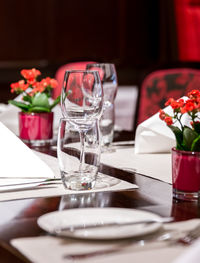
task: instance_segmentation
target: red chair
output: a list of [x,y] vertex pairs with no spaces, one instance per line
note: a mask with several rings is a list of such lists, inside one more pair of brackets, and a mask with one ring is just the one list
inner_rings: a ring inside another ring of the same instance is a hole
[[65,71],[68,70],[74,70],[72,69],[82,70],[86,69],[86,65],[90,63],[96,63],[92,61],[85,61],[83,62],[75,62],[66,64],[62,66],[57,70],[55,74],[55,78],[58,82],[58,84],[57,88],[53,90],[53,94],[52,96],[53,98],[57,98],[61,93],[64,77]]
[[200,5],[200,0],[174,0],[175,18],[176,24],[178,51],[178,57],[180,61],[200,61]]
[[160,109],[165,107],[165,102],[170,98],[178,99],[179,98],[186,95],[190,91],[194,89],[200,89],[200,70],[198,70],[187,68],[177,68],[173,69],[168,69],[155,71],[148,75],[146,77],[142,83],[141,88],[139,92],[138,103],[136,118],[135,127],[139,124],[159,111]]

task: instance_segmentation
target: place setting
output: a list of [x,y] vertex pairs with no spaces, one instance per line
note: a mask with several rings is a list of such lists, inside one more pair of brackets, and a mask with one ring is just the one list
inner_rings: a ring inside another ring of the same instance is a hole
[[[179,185],[174,181],[177,171],[170,150],[177,138],[176,128],[170,127],[172,123],[164,119],[174,114],[170,120],[179,118],[177,114],[181,114],[188,100],[175,102],[171,100],[165,109],[138,125],[135,140],[114,142],[114,119],[115,111],[114,102],[117,91],[117,75],[113,64],[89,64],[85,70],[66,70],[63,81],[63,85],[60,96],[50,107],[60,102],[60,115],[56,130],[56,146],[52,131],[51,138],[44,139],[36,138],[22,138],[22,133],[18,137],[7,128],[4,124],[0,122],[0,129],[4,135],[1,140],[3,164],[1,168],[4,175],[0,180],[0,201],[19,200],[30,198],[61,197],[59,206],[56,211],[43,214],[37,217],[37,225],[45,234],[40,237],[13,239],[10,243],[29,258],[34,246],[38,251],[31,260],[41,263],[39,247],[46,249],[41,243],[56,247],[57,255],[60,261],[91,260],[95,257],[101,262],[101,255],[107,255],[114,258],[131,254],[141,257],[140,252],[150,254],[156,251],[161,256],[167,252],[170,256],[178,256],[183,251],[183,247],[192,244],[199,236],[199,220],[185,220],[181,222],[174,222],[174,217],[170,215],[162,215],[139,208],[133,208],[106,206],[106,200],[103,206],[90,206],[91,202],[84,206],[84,196],[92,199],[95,193],[127,191],[131,194],[139,188],[135,176],[147,176],[172,185],[174,198],[190,201],[197,201],[197,197],[186,191],[182,193],[178,192]],[[200,95],[194,91],[188,94],[189,98],[195,102]],[[103,174],[100,165],[113,170],[113,176],[109,174]],[[53,157],[41,151],[42,147],[46,147],[55,153]],[[39,73],[36,69],[30,71],[36,80]],[[45,258],[49,263],[53,259],[51,253]],[[63,252],[64,244],[73,251]],[[168,127],[175,131],[175,139],[169,131]],[[29,84],[29,74],[23,72]],[[185,127],[185,120],[181,119],[181,127]],[[183,143],[177,140],[179,146],[184,147]],[[23,104],[11,101],[15,106]],[[12,166],[8,162],[10,157],[13,161]],[[26,89],[24,84],[16,87]],[[188,128],[187,132],[192,132],[194,128]],[[19,114],[19,124],[23,114]],[[131,179],[126,178],[126,171]],[[9,150],[15,145],[14,151]],[[77,248],[82,245],[82,250]],[[121,174],[119,178],[117,171]],[[194,120],[196,115],[192,115]],[[159,165],[155,166],[156,161]],[[109,246],[105,247],[109,242]]]
[[[87,191],[118,191],[122,189],[136,189],[139,187],[134,184],[103,174],[99,172],[100,158],[102,151],[102,132],[99,125],[102,114],[107,110],[106,103],[110,105],[112,114],[108,116],[112,122],[109,138],[109,143],[113,142],[114,118],[114,107],[113,103],[116,92],[117,79],[114,65],[106,64],[106,70],[110,73],[108,66],[110,66],[115,77],[110,88],[107,87],[108,96],[105,102],[103,98],[102,80],[100,78],[99,71],[86,70],[80,71],[69,71],[65,74],[63,89],[61,95],[61,111],[64,116],[59,118],[56,149],[58,158],[34,150],[34,149],[41,150],[45,143],[49,144],[49,138],[46,142],[42,137],[42,144],[39,148],[39,138],[23,138],[19,134],[19,138],[15,135],[2,123],[0,129],[4,132],[8,142],[2,140],[2,148],[8,152],[9,157],[2,151],[2,159],[6,159],[13,158],[16,162],[11,166],[12,170],[7,169],[8,163],[4,161],[4,175],[0,183],[0,201],[4,200],[48,196],[53,196],[76,193],[78,194]],[[40,72],[36,69],[32,70],[25,70],[20,73],[27,79],[27,83],[13,83],[11,89],[22,89],[21,100],[23,97],[24,84],[28,89],[29,81],[29,76],[34,76],[36,85],[39,85],[36,80]],[[41,81],[44,86],[41,92],[45,92],[45,87],[53,89],[56,84],[55,80],[49,78]],[[18,99],[10,102],[15,106],[25,107]],[[16,145],[15,150],[11,156],[8,150],[11,145]],[[18,165],[23,157],[26,164],[19,168]],[[113,79],[112,75],[107,75],[104,80]],[[56,106],[58,99],[52,105]],[[28,148],[32,143],[32,150]],[[20,140],[21,138],[27,145],[27,146]],[[32,162],[34,162],[34,167],[32,168]],[[55,147],[50,144],[50,148]],[[40,103],[40,97],[37,102]]]

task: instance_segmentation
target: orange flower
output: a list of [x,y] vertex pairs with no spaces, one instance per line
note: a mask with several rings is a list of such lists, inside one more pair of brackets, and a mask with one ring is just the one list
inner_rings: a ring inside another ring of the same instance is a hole
[[39,82],[38,82],[29,94],[31,96],[32,96],[37,93],[39,92],[42,93],[45,89],[45,87]]
[[36,79],[37,77],[37,76],[41,75],[41,72],[38,70],[34,68],[32,69],[24,69],[20,71],[22,72],[20,72],[23,77],[27,80],[32,81]]
[[15,83],[13,83],[10,85],[11,89],[11,93],[17,92],[21,92],[25,91],[28,87],[29,86],[27,83],[26,85],[24,80],[21,80]]
[[50,86],[52,88],[56,88],[58,84],[58,82],[54,79],[52,79],[49,77],[46,78],[41,80],[41,84],[45,87]]

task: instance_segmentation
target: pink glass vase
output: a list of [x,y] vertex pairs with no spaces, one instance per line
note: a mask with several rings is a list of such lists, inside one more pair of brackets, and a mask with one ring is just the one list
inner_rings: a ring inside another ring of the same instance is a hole
[[29,113],[19,112],[19,137],[26,143],[33,144],[31,145],[40,146],[45,145],[45,144],[50,142],[53,137],[53,119],[54,115],[53,112],[47,113]]
[[178,199],[192,201],[197,201],[198,199],[198,192],[200,189],[200,152],[195,152],[176,150],[176,148],[172,148],[172,170],[173,192],[173,196]]

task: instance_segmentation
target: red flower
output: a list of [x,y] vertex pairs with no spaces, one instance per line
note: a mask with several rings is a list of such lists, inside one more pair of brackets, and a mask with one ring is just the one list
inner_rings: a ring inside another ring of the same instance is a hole
[[197,104],[195,104],[193,100],[188,100],[184,103],[186,104],[181,108],[181,113],[183,114],[187,112],[190,112],[196,109],[197,108]]
[[24,80],[21,80],[15,83],[13,83],[10,85],[11,89],[11,93],[18,92],[20,93],[21,92],[25,91],[28,87],[29,86],[27,83],[26,85]]
[[50,86],[52,88],[56,88],[58,84],[58,82],[54,79],[50,79],[52,78],[48,77],[44,79],[42,79],[40,83],[46,88],[48,86]]
[[171,105],[171,102],[172,104],[175,100],[173,98],[169,98],[167,102],[166,101],[165,106],[167,106]]
[[37,77],[37,76],[41,75],[41,72],[38,70],[34,68],[32,69],[24,69],[20,71],[22,72],[20,72],[23,77],[27,80],[32,81],[36,79]]
[[172,125],[173,123],[172,117],[168,116],[166,116],[164,120],[168,126]]
[[159,118],[162,120],[164,120],[166,116],[165,112],[163,110],[159,110]]

